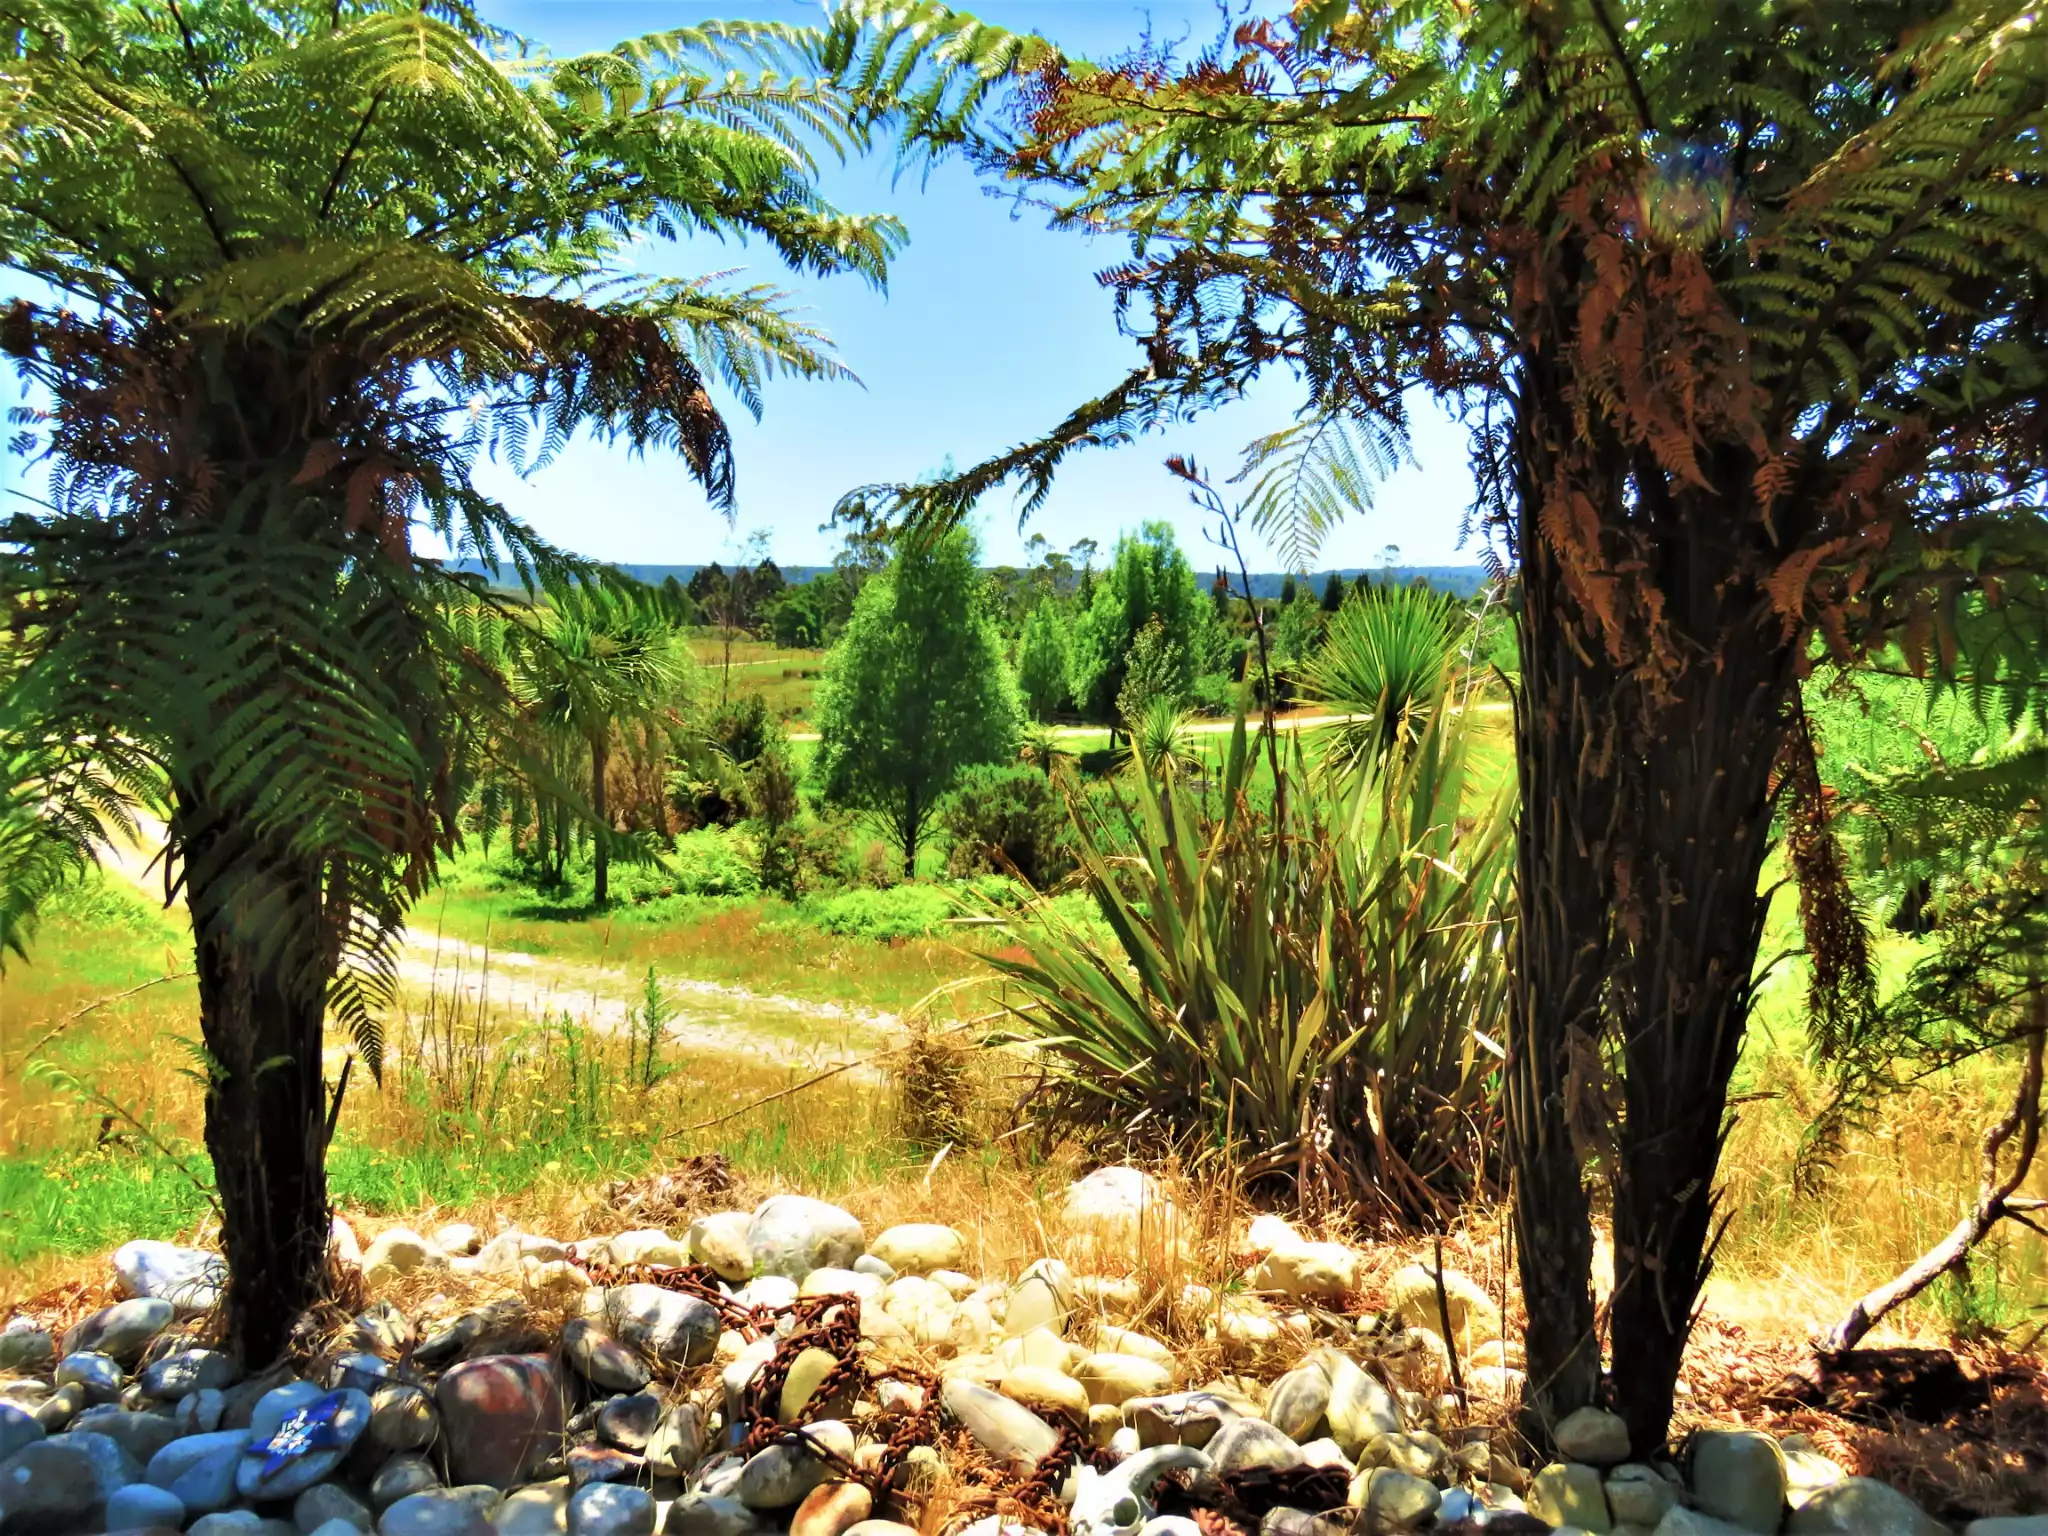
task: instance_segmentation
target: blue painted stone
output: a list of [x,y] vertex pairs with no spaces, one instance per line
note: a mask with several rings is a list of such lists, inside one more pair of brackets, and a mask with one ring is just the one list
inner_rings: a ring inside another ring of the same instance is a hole
[[237,1473],[237,1489],[245,1498],[260,1501],[292,1497],[324,1479],[335,1470],[369,1424],[372,1403],[365,1394],[350,1387],[319,1396],[291,1411],[273,1428],[264,1423],[263,1404],[259,1404],[255,1427],[259,1437],[245,1447]]

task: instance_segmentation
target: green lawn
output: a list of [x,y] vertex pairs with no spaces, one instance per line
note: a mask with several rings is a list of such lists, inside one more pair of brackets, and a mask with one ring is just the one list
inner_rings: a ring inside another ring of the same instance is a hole
[[[954,900],[931,886],[856,893],[795,905],[772,896],[667,896],[593,912],[584,896],[551,903],[494,875],[481,859],[460,859],[414,912],[413,926],[476,944],[584,965],[603,965],[636,977],[646,971],[816,1002],[894,1013],[909,1008],[942,984],[974,972],[983,938],[972,926],[946,927],[933,937],[896,936],[890,930],[944,925],[954,914]],[[893,922],[880,941],[858,930],[862,916]],[[827,922],[855,931],[834,932]]]

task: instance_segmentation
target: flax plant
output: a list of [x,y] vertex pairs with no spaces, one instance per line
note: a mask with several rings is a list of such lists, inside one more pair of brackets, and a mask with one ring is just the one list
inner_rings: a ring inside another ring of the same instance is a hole
[[1098,814],[1070,795],[1082,881],[1112,936],[1104,941],[1050,906],[1014,933],[1016,947],[989,960],[1010,982],[1011,1039],[1032,1049],[1051,1074],[1050,1119],[1098,1138],[1227,1149],[1254,1175],[1284,1178],[1304,1203],[1331,1204],[1378,1224],[1431,1225],[1499,1183],[1498,1045],[1507,1004],[1506,935],[1511,920],[1512,808],[1506,795],[1475,797],[1470,730],[1440,699],[1420,719],[1412,751],[1379,755],[1348,781],[1314,786],[1298,741],[1277,762],[1286,792],[1254,801],[1250,779],[1257,753],[1241,718],[1223,768],[1219,814],[1206,819],[1195,788],[1171,762],[1133,755],[1128,805]]

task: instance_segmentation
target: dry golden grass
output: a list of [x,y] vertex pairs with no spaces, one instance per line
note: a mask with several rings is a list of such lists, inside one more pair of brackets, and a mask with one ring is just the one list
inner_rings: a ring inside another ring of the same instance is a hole
[[[1791,1177],[1801,1140],[1823,1100],[1821,1089],[1795,1059],[1774,1061],[1769,1090],[1776,1096],[1744,1106],[1724,1158],[1722,1183],[1731,1220],[1709,1296],[1716,1313],[1759,1331],[1801,1338],[1837,1321],[1853,1300],[1893,1277],[1947,1233],[1975,1200],[1981,1165],[1980,1138],[2008,1106],[2016,1075],[2003,1064],[1983,1059],[1910,1089],[1886,1104],[1880,1124],[1850,1135],[1844,1155],[1819,1194],[1799,1193]],[[2012,1225],[1994,1236],[1979,1254],[1970,1288],[1945,1283],[1902,1311],[1889,1328],[1893,1337],[1933,1340],[1959,1333],[2024,1328],[2048,1301],[2048,1255],[2039,1236]],[[2037,1195],[2048,1191],[2048,1166],[2037,1166],[2027,1188]]]
[[[452,1011],[429,993],[410,996],[395,1023],[384,1085],[355,1080],[347,1097],[332,1174],[337,1204],[366,1238],[386,1225],[510,1224],[568,1239],[605,1234],[622,1225],[601,1194],[606,1181],[707,1151],[727,1155],[746,1183],[734,1205],[786,1188],[837,1200],[875,1229],[903,1220],[939,1220],[961,1229],[979,1273],[1008,1276],[1042,1254],[1085,1260],[1057,1225],[1057,1198],[1086,1161],[1074,1147],[1043,1148],[1029,1123],[1033,1078],[1012,1055],[957,1049],[900,1058],[909,1089],[848,1074],[778,1098],[810,1069],[737,1053],[672,1053],[658,1085],[635,1085],[627,1039],[538,1018]],[[15,1297],[101,1271],[98,1256],[126,1234],[113,1224],[139,1205],[138,1180],[178,1181],[147,1139],[189,1159],[199,1146],[201,1089],[182,1043],[195,1038],[191,982],[177,981],[119,998],[44,1041],[50,1029],[91,1003],[183,962],[161,932],[108,933],[81,923],[0,980],[0,1179],[10,1158],[42,1161],[74,1184],[59,1217],[85,1231],[104,1200],[107,1232],[90,1253],[34,1252],[6,1269],[0,1292]],[[2004,1070],[1981,1063],[1912,1090],[1890,1105],[1881,1126],[1854,1136],[1825,1196],[1801,1196],[1789,1182],[1794,1153],[1820,1097],[1798,1064],[1776,1056],[1751,1074],[1771,1096],[1744,1105],[1723,1169],[1730,1224],[1708,1300],[1712,1315],[1758,1339],[1802,1340],[1925,1249],[1957,1219],[1976,1190],[1978,1139],[2010,1085]],[[1191,1283],[1225,1295],[1243,1270],[1237,1244],[1250,1204],[1227,1163],[1211,1159],[1169,1172],[1186,1218],[1185,1242],[1150,1241],[1111,1270],[1138,1281],[1139,1296],[1113,1320],[1153,1328],[1201,1360],[1213,1319],[1176,1303]],[[1971,1287],[1944,1285],[1897,1316],[1891,1336],[1927,1340],[2004,1331],[2027,1342],[2048,1282],[2036,1237],[2014,1228],[1989,1246]],[[1512,1251],[1499,1213],[1480,1213],[1447,1242],[1447,1255],[1515,1314]],[[1367,1304],[1393,1269],[1426,1253],[1426,1244],[1369,1242]],[[106,1102],[90,1103],[22,1072],[30,1054],[60,1062]],[[677,944],[731,942],[733,935],[717,930]],[[1327,1235],[1361,1239],[1326,1222]]]

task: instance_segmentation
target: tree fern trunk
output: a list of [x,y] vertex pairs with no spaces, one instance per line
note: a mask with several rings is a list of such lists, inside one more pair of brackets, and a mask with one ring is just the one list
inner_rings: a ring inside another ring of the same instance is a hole
[[[1707,1271],[1718,1203],[1714,1183],[1728,1125],[1727,1092],[1743,1041],[1768,902],[1758,887],[1771,838],[1774,772],[1794,678],[1794,651],[1762,593],[1738,579],[1707,583],[1690,552],[1677,549],[1661,584],[1696,659],[1679,676],[1626,692],[1628,773],[1637,780],[1618,909],[1630,939],[1614,977],[1615,1029],[1623,1060],[1624,1103],[1614,1170],[1615,1291],[1610,1313],[1616,1409],[1628,1423],[1636,1455],[1655,1455],[1664,1446],[1678,1370]],[[1738,516],[1695,516],[1695,545],[1741,527]],[[1708,557],[1704,569],[1726,571],[1738,564],[1723,553]]]
[[325,991],[334,963],[325,946],[318,873],[273,857],[223,813],[188,803],[181,805],[176,830],[183,853],[194,932],[202,1036],[210,1058],[204,1133],[221,1207],[223,1247],[230,1275],[225,1304],[228,1346],[253,1371],[280,1356],[296,1318],[321,1295],[331,1218],[325,1182],[322,1044]]
[[[1522,685],[1515,716],[1523,795],[1509,1108],[1522,1276],[1529,1313],[1530,1427],[1540,1430],[1599,1391],[1599,1343],[1587,1280],[1590,1255],[1583,1157],[1599,1152],[1611,1185],[1616,1263],[1609,1322],[1614,1400],[1640,1457],[1663,1447],[1678,1371],[1709,1262],[1728,1089],[1747,1021],[1767,902],[1758,885],[1771,834],[1773,774],[1796,680],[1798,645],[1759,583],[1778,561],[1772,541],[1798,521],[1795,507],[1780,511],[1776,534],[1743,500],[1755,471],[1746,449],[1731,446],[1707,460],[1703,486],[1675,486],[1650,457],[1574,420],[1564,391],[1544,392],[1540,360],[1529,370],[1521,435]],[[1577,570],[1569,571],[1535,513],[1567,498]]]
[[1600,1039],[1612,911],[1611,849],[1620,802],[1614,777],[1613,673],[1598,649],[1585,646],[1555,556],[1525,517],[1521,553],[1521,601],[1517,616],[1522,678],[1515,705],[1515,732],[1522,807],[1517,846],[1518,918],[1514,934],[1506,1092],[1517,1258],[1528,1318],[1525,1432],[1541,1445],[1562,1416],[1595,1400],[1601,1378],[1591,1279],[1592,1235],[1581,1154],[1572,1126],[1573,1054]]
[[610,829],[605,782],[609,755],[609,739],[606,733],[600,732],[591,736],[592,774],[591,804],[595,823],[593,903],[602,908],[608,900],[609,848],[608,836]]

